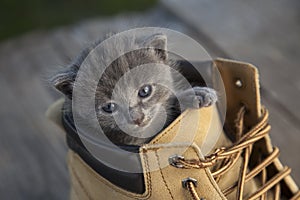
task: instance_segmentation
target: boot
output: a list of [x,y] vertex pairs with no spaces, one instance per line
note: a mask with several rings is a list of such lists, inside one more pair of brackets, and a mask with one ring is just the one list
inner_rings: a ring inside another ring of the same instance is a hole
[[[279,150],[272,146],[269,135],[270,129],[268,122],[268,110],[260,104],[258,73],[256,68],[250,64],[217,58],[214,62],[214,70],[218,69],[223,80],[227,98],[227,108],[224,128],[221,122],[217,108],[217,105],[196,110],[187,110],[182,114],[169,126],[155,137],[152,141],[138,149],[139,160],[143,173],[127,173],[111,169],[93,157],[83,146],[70,119],[62,114],[63,99],[57,102],[48,109],[47,116],[66,131],[67,141],[70,148],[68,155],[68,165],[70,173],[71,183],[70,199],[75,200],[95,199],[120,200],[145,199],[153,200],[164,199],[192,199],[196,200],[203,199],[209,200],[228,199],[289,199],[293,200],[300,199],[300,191],[290,175],[291,169],[282,165],[278,158]],[[213,144],[206,139],[216,132],[221,132],[217,142]],[[203,148],[214,145],[210,152],[203,152]]]

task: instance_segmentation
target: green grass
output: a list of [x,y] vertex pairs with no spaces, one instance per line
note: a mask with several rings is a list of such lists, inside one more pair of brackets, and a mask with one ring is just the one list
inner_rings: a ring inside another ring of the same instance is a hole
[[85,18],[100,16],[107,16],[126,11],[142,11],[154,5],[157,0],[0,0],[0,41],[11,37],[16,36],[34,29],[46,29],[61,25],[69,24]]

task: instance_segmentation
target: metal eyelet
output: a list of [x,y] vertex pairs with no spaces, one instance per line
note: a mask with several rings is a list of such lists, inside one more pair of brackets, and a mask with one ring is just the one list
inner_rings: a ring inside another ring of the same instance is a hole
[[173,166],[178,168],[182,168],[183,166],[183,165],[178,163],[178,160],[184,160],[184,157],[176,154],[174,155],[173,155],[168,158],[169,164]]
[[243,87],[243,83],[240,79],[236,79],[235,82],[235,86],[239,88],[242,88]]
[[187,188],[187,184],[188,182],[192,182],[196,188],[198,184],[198,181],[196,179],[189,177],[187,178],[182,180],[182,186],[183,188]]

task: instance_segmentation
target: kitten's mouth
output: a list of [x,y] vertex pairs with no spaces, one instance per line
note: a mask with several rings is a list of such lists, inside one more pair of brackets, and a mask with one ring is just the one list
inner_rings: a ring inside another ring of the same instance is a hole
[[145,126],[149,125],[149,123],[151,119],[150,118],[146,120],[145,120],[139,124],[135,124],[139,127],[147,127]]

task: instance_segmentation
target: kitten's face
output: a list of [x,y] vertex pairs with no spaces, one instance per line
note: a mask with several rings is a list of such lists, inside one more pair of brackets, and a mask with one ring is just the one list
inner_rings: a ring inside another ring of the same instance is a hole
[[[99,82],[96,94],[96,110],[99,123],[107,136],[114,138],[119,137],[120,131],[125,133],[130,136],[123,138],[127,144],[135,142],[138,137],[140,141],[145,141],[150,137],[158,133],[164,126],[167,120],[168,108],[171,106],[169,101],[174,84],[170,68],[166,65],[160,66],[164,63],[158,59],[155,55],[148,54],[147,50],[141,50],[129,54],[118,60],[108,67]],[[116,71],[120,73],[117,76]],[[137,138],[132,138],[132,136]]]
[[[87,71],[81,71],[87,79],[82,79],[82,83],[78,84],[81,91],[89,90],[89,85],[93,85],[95,80],[98,82],[95,97],[97,117],[99,123],[102,129],[112,142],[122,144],[134,144],[139,145],[145,143],[151,137],[158,133],[164,126],[170,114],[170,108],[174,105],[170,102],[171,92],[174,88],[174,83],[170,68],[166,66],[168,62],[167,45],[167,40],[165,35],[161,34],[154,34],[147,38],[141,38],[137,40],[135,37],[112,39],[111,43],[106,44],[105,49],[100,48],[99,55],[87,56],[91,52],[95,53],[99,51],[92,51],[99,43],[99,42],[83,51],[81,56],[70,67],[53,77],[52,81],[55,87],[63,93],[72,101],[72,98],[76,75],[83,62],[87,57],[91,58],[90,62],[93,66],[87,69]],[[127,46],[130,49],[138,49],[120,56],[105,69],[101,64],[107,58],[113,57],[121,52],[126,52]],[[99,81],[92,79],[90,80],[91,75],[96,74],[95,70],[105,70]],[[89,111],[89,106],[81,120],[89,120],[86,115]],[[80,112],[79,116],[84,114]],[[160,66],[154,65],[159,63]]]

